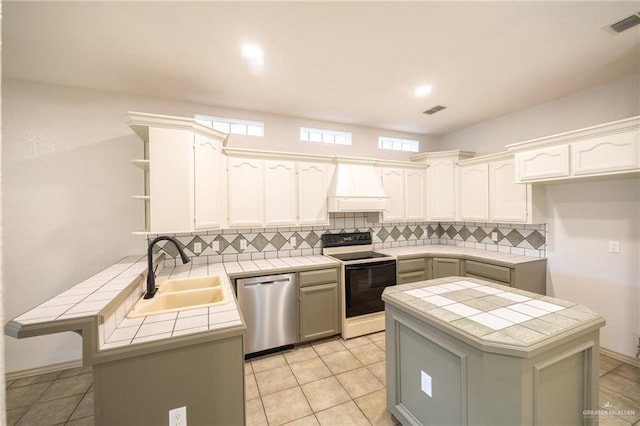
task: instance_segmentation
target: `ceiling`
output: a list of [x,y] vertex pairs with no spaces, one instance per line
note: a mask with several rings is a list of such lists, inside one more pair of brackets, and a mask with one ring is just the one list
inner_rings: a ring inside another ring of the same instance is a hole
[[[2,73],[7,76],[41,82],[116,91],[246,110],[266,112],[439,136],[492,118],[565,96],[640,71],[640,25],[617,35],[607,29],[609,25],[640,11],[638,1],[524,1],[324,2],[81,2],[2,2]],[[241,54],[242,43],[256,43],[265,51],[262,69],[252,68]],[[414,88],[421,83],[433,86],[432,94],[422,98],[413,97]],[[429,117],[421,112],[439,104],[448,108]]]

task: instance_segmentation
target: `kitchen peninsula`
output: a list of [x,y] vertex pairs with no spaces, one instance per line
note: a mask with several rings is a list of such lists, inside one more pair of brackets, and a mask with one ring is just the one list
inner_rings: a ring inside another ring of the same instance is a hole
[[469,277],[448,277],[386,288],[384,292],[386,332],[387,409],[404,424],[469,424],[490,425],[513,424],[590,424],[591,418],[583,416],[583,411],[598,407],[598,369],[599,329],[606,323],[602,317],[585,307],[569,302]]

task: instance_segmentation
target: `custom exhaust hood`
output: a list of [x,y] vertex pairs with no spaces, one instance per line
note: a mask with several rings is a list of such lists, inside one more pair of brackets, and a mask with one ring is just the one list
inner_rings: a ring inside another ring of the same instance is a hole
[[377,212],[388,210],[390,201],[382,186],[380,178],[371,164],[346,163],[339,162],[336,167],[328,192],[328,212]]

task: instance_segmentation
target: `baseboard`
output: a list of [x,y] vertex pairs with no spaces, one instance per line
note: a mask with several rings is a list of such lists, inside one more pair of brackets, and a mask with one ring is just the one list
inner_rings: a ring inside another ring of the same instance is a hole
[[5,374],[5,382],[14,380],[38,375],[51,373],[63,370],[74,368],[83,367],[82,360],[76,360],[62,363],[54,364],[40,367],[29,369],[13,372],[9,372]]
[[640,361],[639,359],[622,354],[600,347],[600,353],[608,356],[615,359],[640,368]]

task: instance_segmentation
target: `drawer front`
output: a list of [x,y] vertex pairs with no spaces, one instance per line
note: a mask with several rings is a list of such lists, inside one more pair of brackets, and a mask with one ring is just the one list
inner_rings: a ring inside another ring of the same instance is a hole
[[398,274],[402,273],[418,271],[425,271],[425,258],[416,258],[414,259],[406,259],[398,261]]
[[500,266],[479,262],[467,260],[465,263],[465,273],[469,276],[475,276],[479,278],[485,278],[509,284],[511,281],[511,269],[506,267]]
[[314,285],[327,283],[334,282],[338,282],[338,269],[333,268],[331,269],[327,269],[299,272],[299,283],[300,287],[304,287]]
[[410,272],[406,273],[402,273],[398,274],[398,280],[397,284],[399,285],[404,284],[421,281],[425,280],[425,272],[424,270],[422,271]]
[[551,178],[569,177],[569,145],[563,145],[544,148],[530,151],[515,153],[516,175],[517,182],[540,180]]
[[638,135],[633,132],[628,133],[619,134],[578,142],[571,144],[572,171],[574,175],[586,175],[596,173],[614,172],[619,171],[636,169],[640,166],[638,152]]

